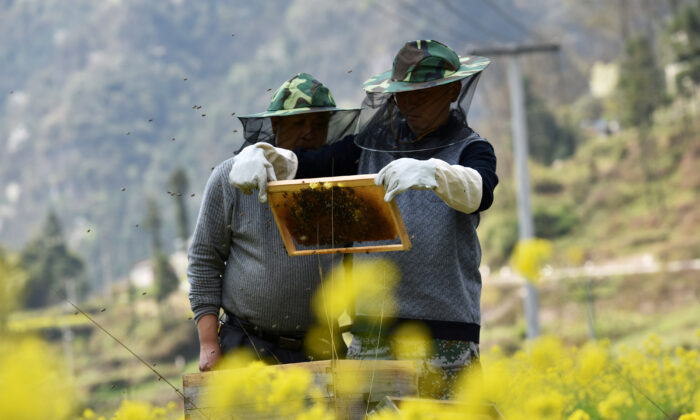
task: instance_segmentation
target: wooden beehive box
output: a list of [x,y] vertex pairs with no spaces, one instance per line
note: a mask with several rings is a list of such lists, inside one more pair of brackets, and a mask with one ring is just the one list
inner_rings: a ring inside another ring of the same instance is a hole
[[[314,383],[320,390],[320,395],[308,399],[309,404],[320,399],[335,413],[338,419],[363,419],[367,411],[388,396],[397,397],[418,395],[418,365],[416,361],[374,360],[326,360],[310,362],[268,366],[263,369],[281,370],[292,368],[303,368],[311,373]],[[239,401],[227,407],[216,407],[206,406],[207,393],[213,392],[206,384],[217,379],[215,375],[241,375],[245,370],[233,369],[183,375],[183,390],[185,397],[185,420],[233,418],[252,418],[256,419],[279,418],[279,414],[262,413],[255,401]],[[351,391],[343,390],[343,381],[354,374],[357,378],[366,378],[355,385]]]
[[[385,191],[383,187],[374,185],[375,174],[268,182],[268,200],[289,256],[337,253],[379,252],[407,250],[412,247],[399,210],[395,200],[387,204],[384,200]],[[397,237],[400,243],[385,244],[370,244],[379,241],[396,241]],[[367,246],[351,246],[359,242],[369,242]]]

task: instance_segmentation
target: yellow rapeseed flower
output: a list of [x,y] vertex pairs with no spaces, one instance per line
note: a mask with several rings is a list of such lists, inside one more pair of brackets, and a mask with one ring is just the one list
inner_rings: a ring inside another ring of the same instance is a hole
[[392,349],[397,360],[407,360],[426,359],[432,356],[434,350],[433,346],[433,342],[429,329],[422,323],[405,323],[395,330],[393,336],[393,344]]
[[0,396],[0,418],[17,420],[28,419],[64,419],[73,413],[75,402],[75,391],[62,366],[61,360],[48,351],[48,345],[43,340],[12,335],[0,337],[0,382],[3,386]]
[[342,275],[332,272],[318,289],[312,303],[314,312],[318,320],[323,323],[330,323],[337,319],[348,309],[352,309],[357,306],[357,313],[387,317],[395,316],[396,306],[393,296],[393,290],[399,279],[399,272],[395,265],[388,260],[376,259],[377,260],[357,261],[350,272]]
[[581,409],[576,409],[572,414],[567,417],[567,420],[590,420],[591,418],[589,414],[583,410]]
[[602,418],[608,420],[619,420],[625,418],[624,414],[626,409],[633,406],[633,402],[630,396],[627,392],[620,390],[613,390],[606,398],[597,405],[598,411]]
[[539,281],[541,268],[546,260],[552,253],[552,245],[550,241],[543,239],[535,238],[518,242],[511,257],[511,266],[529,281],[535,283]]

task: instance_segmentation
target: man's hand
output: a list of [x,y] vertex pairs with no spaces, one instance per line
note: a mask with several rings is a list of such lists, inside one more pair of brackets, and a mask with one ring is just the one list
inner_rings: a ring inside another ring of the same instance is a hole
[[212,343],[206,343],[200,345],[199,367],[200,372],[209,371],[213,369],[221,357],[222,355],[221,349],[217,341]]
[[221,357],[222,353],[218,341],[218,317],[213,314],[205,314],[197,321],[197,327],[200,344],[199,370],[203,372],[211,370]]
[[429,160],[418,160],[410,158],[402,158],[391,162],[380,171],[375,178],[375,184],[384,186],[386,190],[384,200],[389,203],[396,195],[405,191],[410,188],[421,190],[434,189],[438,186],[435,177],[436,171],[436,167],[435,163]]
[[262,203],[267,202],[267,182],[282,179],[292,179],[296,173],[298,162],[295,154],[291,151],[273,146],[267,143],[260,142],[242,149],[234,158],[234,163],[229,174],[229,181],[231,185],[239,189],[246,194],[251,194],[253,189],[258,188],[259,192],[258,200]]

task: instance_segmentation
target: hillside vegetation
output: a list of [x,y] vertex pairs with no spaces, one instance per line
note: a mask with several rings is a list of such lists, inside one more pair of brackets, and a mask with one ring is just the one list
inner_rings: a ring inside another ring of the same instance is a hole
[[[589,260],[600,261],[643,253],[651,253],[665,262],[697,258],[700,247],[700,208],[696,205],[700,192],[700,142],[697,137],[700,130],[700,116],[687,101],[681,99],[673,105],[657,111],[655,123],[648,132],[648,140],[642,142],[638,129],[626,129],[615,135],[590,137],[570,159],[557,161],[549,167],[531,162],[532,189],[536,236],[553,240],[554,246],[553,264],[558,266],[577,265]],[[480,231],[485,260],[490,265],[497,266],[506,263],[517,240],[517,224],[512,180],[505,179],[497,189],[493,207],[484,215]]]

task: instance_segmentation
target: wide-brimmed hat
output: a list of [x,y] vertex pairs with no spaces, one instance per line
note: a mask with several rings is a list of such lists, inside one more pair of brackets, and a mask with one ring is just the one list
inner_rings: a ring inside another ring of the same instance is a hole
[[365,81],[363,85],[364,90],[374,93],[389,93],[416,90],[442,85],[460,80],[478,73],[485,69],[490,63],[490,59],[479,56],[469,56],[459,57],[452,49],[437,41],[431,40],[416,40],[418,41],[407,42],[396,55],[392,68]]
[[329,89],[311,75],[307,73],[299,73],[284,83],[276,90],[266,111],[259,113],[239,116],[239,118],[254,118],[280,116],[288,116],[297,114],[317,112],[344,111],[350,110],[343,108],[338,108]]

